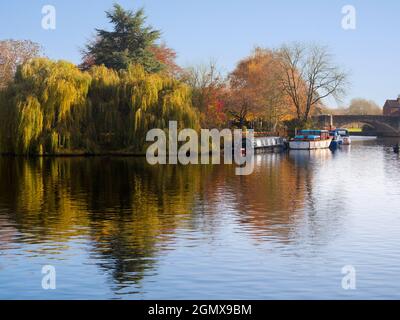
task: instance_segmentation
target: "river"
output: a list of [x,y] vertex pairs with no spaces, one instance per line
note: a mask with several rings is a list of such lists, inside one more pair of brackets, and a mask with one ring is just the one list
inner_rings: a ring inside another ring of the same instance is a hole
[[[333,152],[326,150],[311,152],[294,151],[277,154],[256,155],[254,173],[248,176],[236,176],[234,165],[149,166],[143,158],[48,158],[30,159],[6,157],[0,158],[0,299],[338,299],[400,298],[400,157],[392,152],[393,139],[355,138],[352,145]],[[42,268],[47,265],[54,266],[57,289],[43,290],[42,285]],[[351,269],[355,289],[345,290],[342,284],[345,275],[341,272],[344,266]]]

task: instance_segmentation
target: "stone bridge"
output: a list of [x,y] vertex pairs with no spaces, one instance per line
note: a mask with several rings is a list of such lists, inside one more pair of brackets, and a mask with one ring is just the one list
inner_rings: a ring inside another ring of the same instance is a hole
[[353,123],[360,123],[368,125],[373,128],[377,136],[394,137],[400,137],[400,116],[369,115],[332,115],[334,116],[326,115],[321,115],[319,116],[314,116],[313,119],[316,124],[321,128],[325,127],[329,127],[331,120],[331,116],[333,121],[333,126],[338,127],[345,127]]

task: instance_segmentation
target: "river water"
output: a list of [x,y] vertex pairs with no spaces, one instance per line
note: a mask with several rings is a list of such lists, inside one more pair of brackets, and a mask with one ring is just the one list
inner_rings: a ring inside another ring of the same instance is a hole
[[[150,166],[142,158],[50,158],[42,159],[0,158],[0,298],[7,299],[307,299],[326,299],[400,298],[400,158],[390,148],[397,141],[381,139],[359,138],[351,145],[333,153],[328,150],[310,152],[292,151],[287,153],[256,155],[254,173],[249,176],[236,176],[233,165],[195,166]],[[43,290],[42,285],[42,268],[47,265],[54,266],[56,290]],[[342,282],[354,284],[355,290],[345,290]]]

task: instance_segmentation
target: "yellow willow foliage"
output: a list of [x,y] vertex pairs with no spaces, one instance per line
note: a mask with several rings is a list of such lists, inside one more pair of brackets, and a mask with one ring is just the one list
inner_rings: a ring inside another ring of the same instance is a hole
[[[173,120],[177,121],[181,127],[192,128],[199,129],[199,118],[197,112],[192,108],[191,101],[191,93],[188,86],[177,80],[166,75],[160,74],[147,74],[141,66],[130,66],[128,70],[121,73],[121,79],[123,83],[123,98],[130,98],[131,115],[130,128],[133,137],[135,138],[144,136],[146,132],[152,128],[159,128],[164,129],[168,127],[168,121]],[[139,140],[140,145],[143,142]]]
[[118,72],[103,66],[96,66],[87,72],[82,72],[73,64],[63,61],[56,62],[38,57],[19,67],[14,80],[4,92],[0,92],[0,152],[10,152],[20,154],[43,154],[84,152],[97,153],[111,151],[144,152],[146,132],[153,128],[168,128],[168,120],[176,120],[181,127],[199,129],[198,113],[192,108],[190,89],[183,83],[165,74],[147,74],[141,66],[130,66],[127,70]]
[[119,74],[115,71],[102,66],[95,66],[89,71],[92,78],[92,81],[89,93],[88,106],[91,120],[90,133],[91,139],[104,148],[121,147],[124,134],[123,117],[120,111],[120,102],[119,98],[120,84]]
[[82,122],[87,121],[86,100],[91,80],[89,75],[80,71],[77,67],[70,63],[63,61],[55,62],[41,57],[30,61],[19,67],[14,80],[6,90],[8,103],[0,103],[0,113],[7,115],[0,119],[1,123],[11,123],[6,130],[0,127],[0,132],[6,131],[10,137],[7,141],[6,146],[1,147],[1,152],[11,152],[19,154],[31,154],[54,153],[60,150],[71,147],[71,140],[79,141],[82,136],[80,129]]
[[18,68],[14,81],[7,89],[9,102],[7,106],[2,103],[0,109],[7,110],[7,117],[0,120],[4,122],[9,121],[13,123],[10,135],[12,136],[13,152],[19,154],[36,153],[53,153],[63,147],[60,142],[70,141],[72,135],[76,134],[80,123],[85,117],[86,99],[91,79],[87,73],[83,73],[72,64],[64,61],[55,62],[42,58],[34,59]]
[[15,153],[16,148],[17,144],[22,140],[18,135],[18,121],[20,114],[19,109],[15,102],[15,98],[17,94],[11,85],[0,92],[0,153]]
[[10,125],[10,121],[6,121],[11,118],[9,114],[10,110],[9,105],[6,98],[6,92],[0,89],[0,119],[1,123],[0,132],[0,153],[6,153],[10,151],[8,144],[10,143],[10,135],[11,137],[10,129],[11,131]]
[[89,75],[80,71],[76,66],[68,62],[62,61],[55,62],[42,58],[38,58],[22,66],[17,75],[17,79],[31,83],[33,91],[37,96],[45,113],[45,127],[50,130],[52,126],[66,119],[74,105],[83,105],[86,99],[91,79]]
[[43,129],[43,115],[39,101],[35,97],[29,96],[24,102],[20,102],[18,106],[19,113],[20,117],[18,131],[19,132],[17,144],[19,146],[24,150],[29,150],[33,142],[35,142],[38,140]]
[[89,95],[91,107],[95,113],[94,123],[96,123],[97,137],[103,146],[110,144],[110,138],[114,143],[114,147],[122,149],[131,149],[143,151],[147,131],[153,128],[167,128],[169,119],[179,121],[180,127],[198,128],[198,113],[192,108],[189,88],[184,84],[168,76],[160,74],[147,74],[142,67],[137,65],[132,65],[127,70],[117,73],[102,66],[91,68],[92,82]]

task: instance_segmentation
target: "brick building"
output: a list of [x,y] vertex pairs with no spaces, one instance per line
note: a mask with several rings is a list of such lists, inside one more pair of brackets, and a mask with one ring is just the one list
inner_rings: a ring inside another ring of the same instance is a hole
[[384,115],[395,116],[400,116],[400,95],[397,100],[387,100],[383,108],[383,113]]

